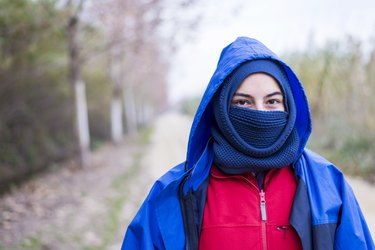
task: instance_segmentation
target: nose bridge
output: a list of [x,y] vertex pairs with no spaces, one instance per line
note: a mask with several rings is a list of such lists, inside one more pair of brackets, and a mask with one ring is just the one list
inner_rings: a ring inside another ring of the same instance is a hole
[[266,108],[262,99],[255,99],[254,102],[254,109],[260,111],[266,111]]

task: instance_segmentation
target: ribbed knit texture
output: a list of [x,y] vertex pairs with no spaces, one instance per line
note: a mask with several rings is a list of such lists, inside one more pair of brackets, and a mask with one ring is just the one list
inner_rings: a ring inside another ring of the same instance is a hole
[[288,113],[284,111],[262,111],[254,110],[242,107],[232,106],[229,112],[229,118],[234,128],[244,141],[249,144],[256,148],[269,148],[274,144],[281,134],[287,123]]
[[[244,63],[229,76],[224,82],[222,87],[214,98],[214,112],[216,123],[212,128],[212,134],[214,138],[214,149],[215,155],[214,162],[222,171],[231,174],[235,174],[249,172],[257,172],[265,170],[287,166],[293,161],[298,151],[299,141],[298,135],[294,127],[296,115],[295,106],[288,80],[281,66],[270,60],[257,60]],[[244,79],[251,74],[257,72],[261,72],[269,74],[275,78],[283,91],[285,104],[287,112],[279,111],[260,111],[239,107],[231,106],[231,101],[235,92]]]

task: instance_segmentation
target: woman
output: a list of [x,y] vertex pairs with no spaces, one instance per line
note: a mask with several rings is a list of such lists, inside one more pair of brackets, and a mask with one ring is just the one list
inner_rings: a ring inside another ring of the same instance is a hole
[[320,156],[305,148],[306,143],[311,132],[311,121],[308,104],[303,88],[293,71],[270,50],[257,40],[241,37],[224,49],[220,57],[217,68],[208,86],[195,116],[190,135],[186,161],[172,169],[156,182],[142,206],[127,230],[122,249],[325,249],[375,249],[372,239],[354,194],[340,171],[332,164]]

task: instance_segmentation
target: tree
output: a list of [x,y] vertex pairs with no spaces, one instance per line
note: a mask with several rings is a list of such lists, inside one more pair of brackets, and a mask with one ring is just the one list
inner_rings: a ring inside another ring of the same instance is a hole
[[69,61],[69,79],[74,89],[76,131],[78,139],[80,165],[85,167],[88,163],[88,154],[90,150],[90,140],[88,118],[86,95],[85,84],[81,76],[81,60],[80,56],[79,31],[80,17],[83,7],[84,0],[80,0],[75,5],[72,0],[68,0],[66,3],[66,7],[68,11],[67,31],[68,39]]
[[0,186],[4,186],[11,182],[23,179],[31,173],[35,173],[49,166],[54,163],[73,156],[75,152],[74,136],[73,134],[70,95],[66,80],[67,71],[66,66],[66,39],[64,27],[60,24],[64,14],[61,8],[56,7],[55,1],[4,0],[0,2],[0,139]]
[[[112,90],[111,127],[112,140],[116,143],[122,140],[122,117],[125,118],[127,133],[133,135],[137,133],[137,128],[148,121],[160,108],[166,106],[166,88],[165,84],[168,65],[165,54],[172,52],[175,46],[171,46],[176,37],[178,26],[168,32],[161,31],[166,22],[173,22],[179,12],[176,6],[176,1],[172,3],[166,0],[139,1],[133,0],[111,0],[103,2],[98,0],[92,2],[91,14],[99,18],[100,22],[96,23],[103,32],[104,42],[103,47],[107,48],[109,78],[111,82]],[[163,13],[170,11],[170,7],[174,9],[176,16],[168,16],[168,20],[163,20]],[[191,1],[177,1],[177,6],[181,9],[186,8]],[[120,102],[125,107],[121,111]]]

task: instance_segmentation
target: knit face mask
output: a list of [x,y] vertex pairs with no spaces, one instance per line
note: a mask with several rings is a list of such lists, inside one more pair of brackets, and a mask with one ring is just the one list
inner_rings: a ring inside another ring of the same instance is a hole
[[[214,151],[215,155],[214,162],[223,172],[230,174],[236,174],[252,172],[260,172],[266,170],[288,166],[292,163],[298,151],[299,141],[298,135],[294,127],[296,114],[294,101],[288,80],[282,68],[277,64],[270,60],[257,60],[247,62],[242,65],[233,72],[225,81],[221,89],[214,98],[214,112],[216,123],[212,128],[212,132],[214,140]],[[231,101],[235,92],[245,78],[251,74],[258,72],[266,73],[274,77],[279,84],[284,94],[285,106],[287,112],[283,111],[263,111],[253,110],[241,107],[231,106]]]
[[258,156],[260,157],[264,154],[268,154],[260,151],[258,154],[256,149],[268,149],[272,147],[280,136],[285,128],[288,118],[288,113],[284,111],[261,111],[235,106],[230,107],[228,114],[230,122],[232,123],[234,130],[238,133],[239,137],[243,139],[245,143],[254,147],[253,152],[248,152],[254,154],[254,156]]

